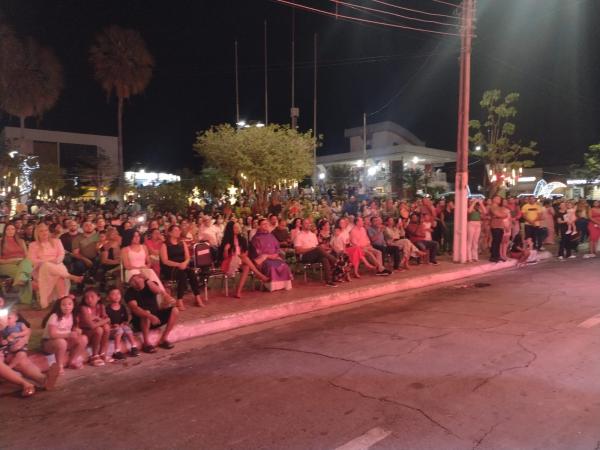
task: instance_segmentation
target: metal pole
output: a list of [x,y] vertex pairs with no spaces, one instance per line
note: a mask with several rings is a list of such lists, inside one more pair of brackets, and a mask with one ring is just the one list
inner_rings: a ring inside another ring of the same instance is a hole
[[267,37],[267,22],[265,19],[264,24],[264,72],[265,106],[265,125],[269,125],[268,112],[268,60]]
[[363,188],[366,192],[367,172],[367,166],[366,168],[367,162],[367,115],[366,111],[363,115],[363,165],[362,169],[363,173]]
[[295,10],[292,10],[292,29],[291,52],[291,92],[291,107],[290,111],[291,119],[291,125],[292,129],[297,129],[297,123],[299,112],[295,104]]
[[314,61],[313,100],[313,137],[315,141],[314,144],[313,154],[314,158],[314,166],[313,183],[315,186],[318,182],[317,157],[317,93],[317,77],[318,73],[317,64],[317,47],[318,41],[317,32],[314,35]]
[[240,123],[240,117],[239,96],[239,92],[238,69],[238,43],[236,39],[234,47],[234,54],[235,60],[234,64],[235,70],[235,86],[236,108],[236,123]]
[[474,0],[464,0],[462,4],[462,24],[461,57],[458,129],[457,144],[457,166],[455,182],[455,211],[453,253],[453,262],[464,263],[468,261],[467,237],[468,181],[468,159],[469,125],[470,83],[472,38],[474,11]]

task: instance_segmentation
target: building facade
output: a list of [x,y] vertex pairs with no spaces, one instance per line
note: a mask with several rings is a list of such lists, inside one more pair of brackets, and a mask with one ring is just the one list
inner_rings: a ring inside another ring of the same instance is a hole
[[[442,170],[443,164],[456,162],[456,153],[448,151],[427,147],[425,143],[408,130],[391,121],[369,124],[366,128],[360,127],[346,129],[344,135],[349,141],[349,151],[326,155],[317,157],[317,169],[320,179],[327,182],[327,170],[334,165],[348,165],[356,168],[360,173],[360,180],[368,191],[383,194],[390,194],[398,190],[393,181],[399,179],[404,171],[410,169],[421,169],[426,176],[428,185],[443,190],[449,190],[451,186],[446,179],[446,175]],[[366,133],[366,142],[363,140]]]

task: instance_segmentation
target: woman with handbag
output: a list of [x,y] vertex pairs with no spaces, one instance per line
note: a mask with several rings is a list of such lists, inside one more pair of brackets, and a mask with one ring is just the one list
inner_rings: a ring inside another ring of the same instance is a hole
[[229,221],[225,228],[222,241],[219,250],[219,260],[222,261],[221,268],[229,277],[234,277],[237,271],[241,268],[241,275],[234,296],[236,298],[241,298],[241,292],[248,276],[249,271],[252,270],[257,278],[264,282],[269,280],[254,264],[248,255],[248,242],[241,233],[241,228],[238,222]]

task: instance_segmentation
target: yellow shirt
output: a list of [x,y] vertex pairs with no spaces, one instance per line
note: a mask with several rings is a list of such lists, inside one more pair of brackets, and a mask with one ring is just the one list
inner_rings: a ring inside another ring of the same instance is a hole
[[538,227],[542,218],[543,206],[538,203],[531,204],[527,203],[522,206],[521,211],[526,222],[526,224],[532,224]]

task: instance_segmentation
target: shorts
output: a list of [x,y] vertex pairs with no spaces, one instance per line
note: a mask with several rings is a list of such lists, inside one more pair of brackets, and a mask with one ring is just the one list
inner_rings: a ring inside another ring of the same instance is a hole
[[133,332],[131,328],[128,323],[123,323],[114,328],[111,328],[110,337],[111,339],[115,339],[116,336],[121,336],[129,334],[132,334]]
[[[150,325],[150,329],[158,328],[167,323],[172,313],[173,307],[167,307],[169,308],[159,310],[155,315],[160,320],[160,324],[156,325]],[[131,324],[135,331],[141,331],[141,322],[140,318],[134,315],[132,319]]]

